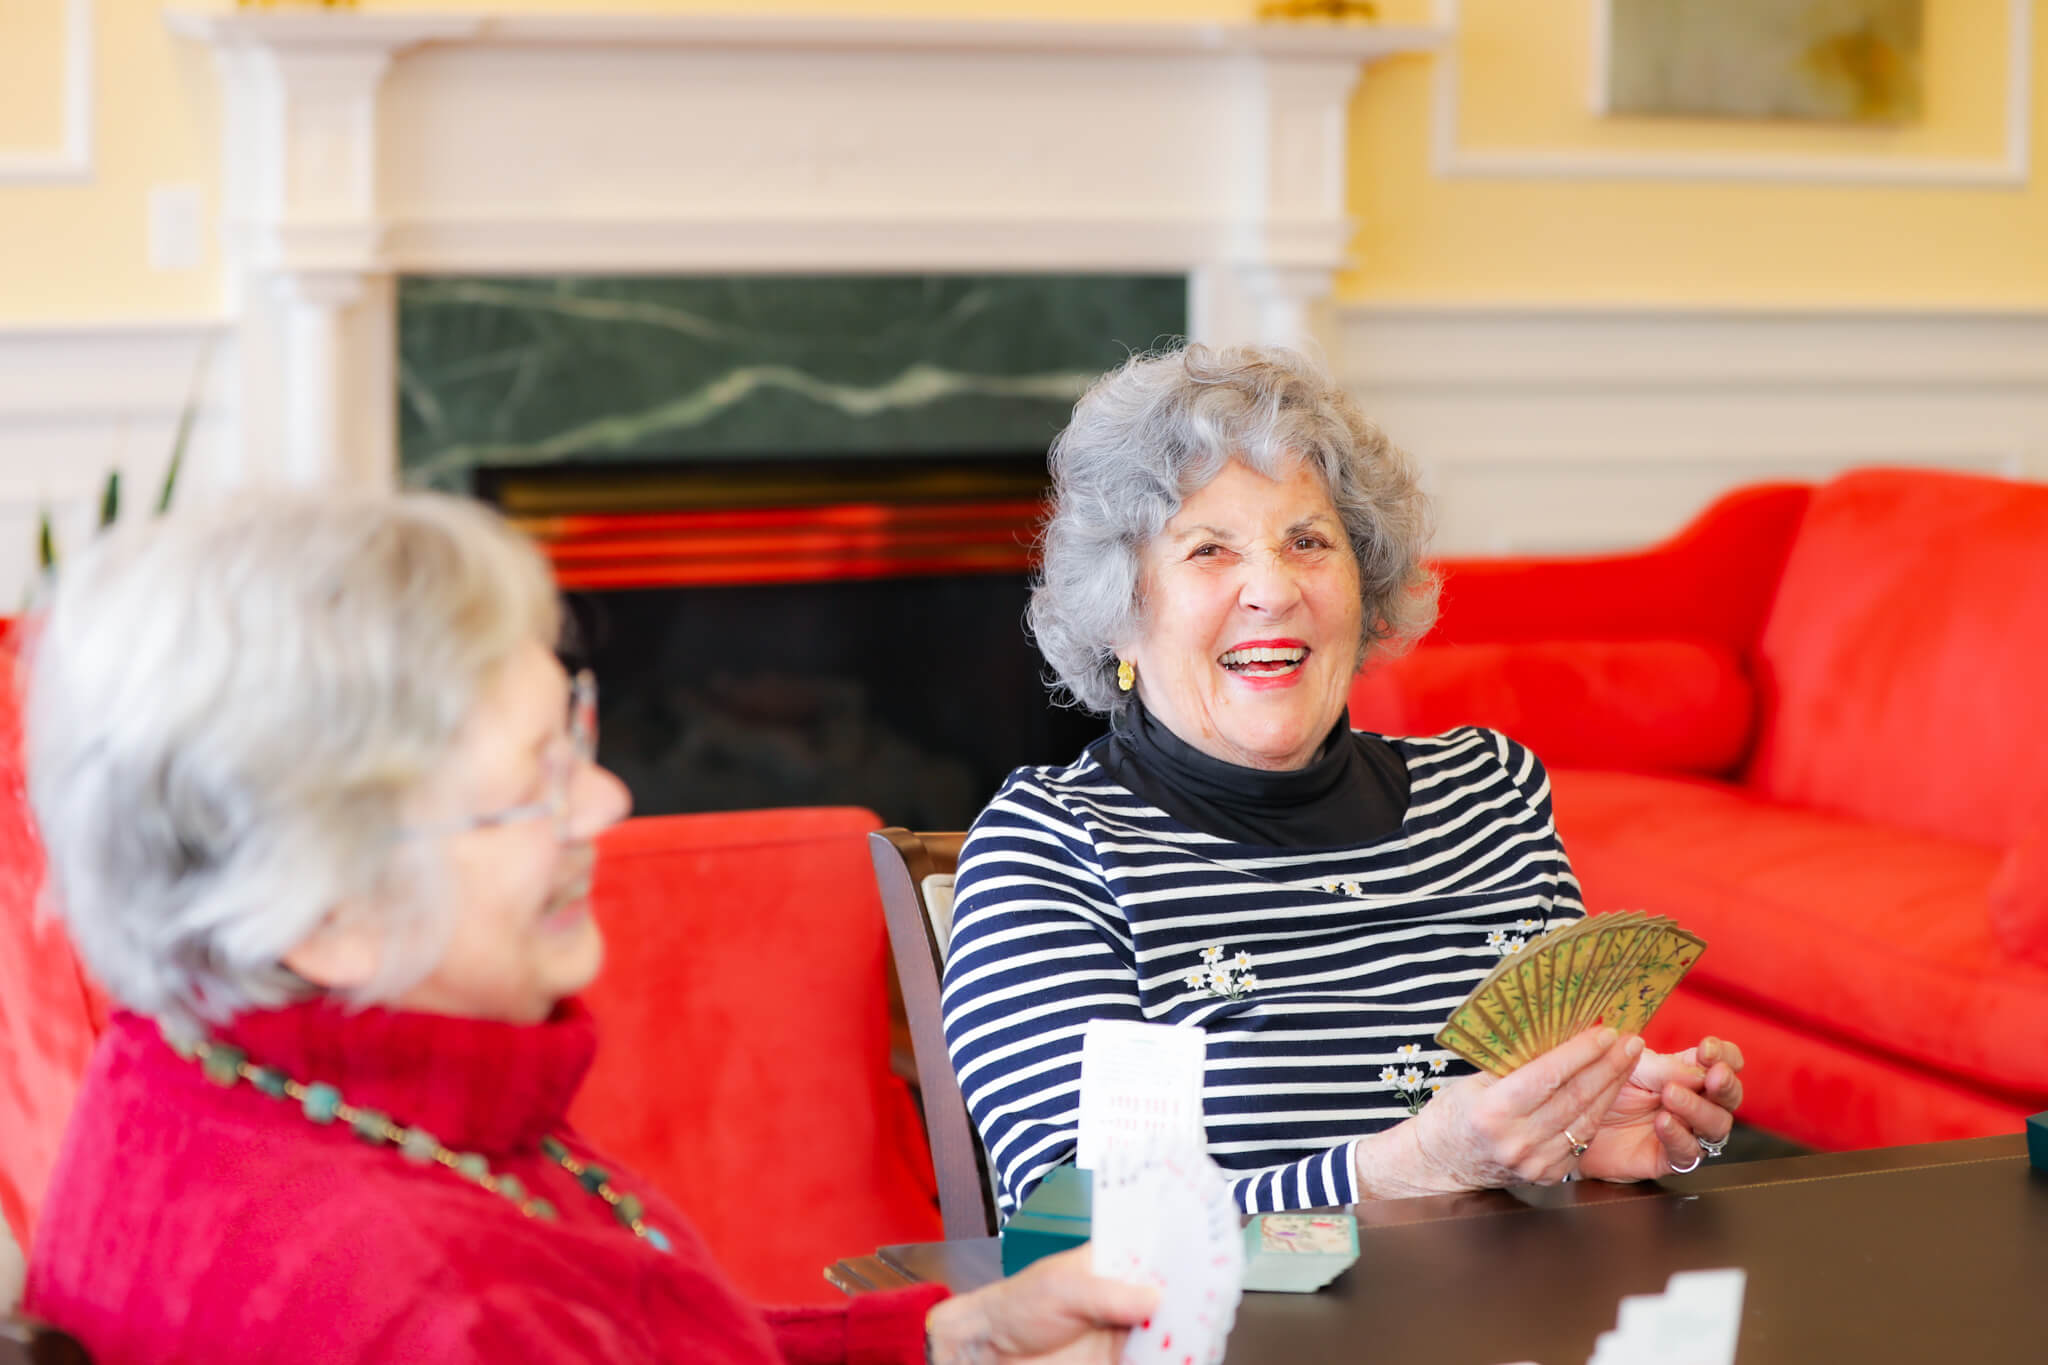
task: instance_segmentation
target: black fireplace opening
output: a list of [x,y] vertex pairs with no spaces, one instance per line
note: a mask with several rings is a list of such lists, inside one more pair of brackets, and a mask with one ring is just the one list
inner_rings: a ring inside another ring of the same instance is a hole
[[913,830],[964,829],[1015,767],[1069,762],[1105,730],[1103,719],[1057,702],[1025,623],[1034,537],[1044,512],[1048,479],[1042,450],[1005,454],[696,459],[483,471],[476,490],[537,540],[555,568],[570,614],[568,653],[599,678],[599,759],[627,783],[639,815],[818,805],[857,805]]
[[568,595],[582,653],[600,680],[600,761],[626,781],[641,815],[789,806],[856,805],[911,829],[964,829],[1017,766],[1068,762],[1104,730],[1101,718],[1054,703],[1022,621],[1030,587],[1024,574],[971,574],[783,584],[633,589]]

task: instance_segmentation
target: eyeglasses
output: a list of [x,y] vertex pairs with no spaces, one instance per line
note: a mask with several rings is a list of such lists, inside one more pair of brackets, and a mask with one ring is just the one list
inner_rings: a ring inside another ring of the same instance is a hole
[[597,741],[597,683],[590,669],[579,670],[571,680],[565,726],[558,742],[550,745],[546,756],[545,785],[541,798],[495,811],[404,829],[400,834],[406,838],[438,837],[541,819],[554,820],[558,834],[566,833],[572,783],[580,767],[594,761]]

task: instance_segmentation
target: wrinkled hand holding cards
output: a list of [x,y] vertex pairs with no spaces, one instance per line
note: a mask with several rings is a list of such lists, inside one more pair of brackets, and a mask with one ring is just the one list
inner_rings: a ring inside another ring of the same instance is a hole
[[1146,1324],[1130,1333],[1121,1358],[1125,1365],[1214,1365],[1221,1360],[1241,1295],[1244,1254],[1237,1211],[1227,1178],[1208,1156],[1199,1118],[1205,1039],[1196,1029],[1096,1020],[1083,1035],[1080,1164],[1092,1172],[1092,1257],[1096,1274],[1159,1287],[1160,1301]]
[[1488,1072],[1501,1077],[1596,1024],[1638,1034],[1705,950],[1705,942],[1667,918],[1626,911],[1581,918],[1550,932],[1506,956],[1452,1013],[1435,1041]]

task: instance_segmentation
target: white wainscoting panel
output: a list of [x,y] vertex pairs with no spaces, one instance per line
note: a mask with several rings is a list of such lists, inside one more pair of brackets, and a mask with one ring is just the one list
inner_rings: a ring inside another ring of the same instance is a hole
[[92,0],[62,0],[65,17],[62,141],[57,148],[48,150],[0,149],[0,185],[23,184],[80,183],[91,181],[94,169],[94,121],[97,93],[95,55],[95,20]]
[[46,508],[52,513],[60,552],[90,536],[107,473],[120,468],[124,511],[138,514],[153,505],[168,463],[180,414],[203,373],[206,389],[181,477],[180,495],[196,496],[219,479],[232,426],[224,417],[231,404],[232,347],[222,322],[202,319],[188,321],[0,327],[0,614],[12,614],[27,600],[35,579],[37,516]]
[[[1569,553],[1649,544],[1679,528],[1716,495],[1747,482],[1823,478],[1862,464],[1916,465],[2048,480],[2048,314],[1777,314],[1348,306],[1333,315],[1329,362],[1377,421],[1418,459],[1438,503],[1438,548],[1445,553]],[[223,322],[195,321],[0,328],[0,614],[17,608],[33,582],[35,518],[45,505],[56,515],[61,547],[88,534],[105,472],[119,466],[130,511],[153,498],[202,352],[211,346],[207,390],[182,486],[186,497],[260,476],[265,460],[235,450],[236,343]]]
[[1909,465],[2048,479],[2048,314],[1750,313],[1560,309],[1435,309],[1352,306],[1337,310],[1331,363],[1374,418],[1419,460],[1438,503],[1437,549],[1446,554],[1569,553],[1648,544],[1676,530],[1717,495],[1742,484],[1778,479],[1816,480],[1861,465]]

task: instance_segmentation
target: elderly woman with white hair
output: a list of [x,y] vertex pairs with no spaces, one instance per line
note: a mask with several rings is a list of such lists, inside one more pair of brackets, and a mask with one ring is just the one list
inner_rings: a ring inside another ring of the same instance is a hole
[[604,945],[588,904],[595,834],[627,813],[625,789],[593,762],[593,683],[556,662],[557,602],[541,558],[482,506],[441,498],[270,494],[118,530],[64,568],[50,608],[31,634],[26,726],[29,779],[57,903],[79,951],[121,1008],[94,1056],[43,1213],[27,1286],[26,1311],[79,1336],[99,1363],[287,1361],[919,1361],[1113,1358],[1119,1331],[1150,1311],[1152,1291],[1095,1279],[1071,1253],[973,1295],[916,1289],[852,1300],[843,1308],[762,1312],[739,1300],[676,1208],[581,1139],[563,1120],[595,1047],[590,1018],[572,997],[598,972]]
[[1434,1046],[1436,1029],[1514,942],[1585,913],[1552,819],[1548,778],[1535,756],[1507,736],[1475,727],[1414,739],[1352,731],[1345,710],[1351,679],[1375,657],[1417,638],[1434,621],[1437,583],[1422,558],[1427,510],[1409,462],[1307,358],[1281,348],[1187,349],[1133,359],[1092,386],[1051,452],[1055,491],[1029,623],[1059,683],[1083,706],[1111,717],[1111,732],[1067,766],[1018,769],[978,818],[961,850],[943,1000],[949,1049],[1009,1209],[1076,1150],[1081,1032],[1093,1018],[1184,1024],[1206,1033],[1205,1121],[1208,1144],[1247,1212],[1341,1205],[1371,1198],[1577,1178],[1637,1179],[1691,1169],[1728,1139],[1740,1093],[1741,1050],[1721,1039],[1665,1056],[1611,1030],[1586,1032],[1498,1081]]

